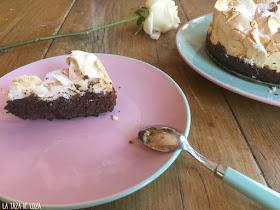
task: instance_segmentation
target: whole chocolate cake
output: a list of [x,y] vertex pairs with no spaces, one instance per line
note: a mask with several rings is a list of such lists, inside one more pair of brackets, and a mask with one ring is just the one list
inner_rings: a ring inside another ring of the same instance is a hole
[[214,8],[213,17],[208,32],[206,40],[206,47],[209,54],[217,63],[229,70],[238,74],[262,83],[264,83],[275,86],[280,85],[280,8],[279,1],[267,0],[217,0]]
[[113,111],[116,101],[117,96],[111,80],[101,62],[94,54],[76,50],[74,50],[66,60],[69,65],[69,69],[60,69],[48,73],[43,81],[38,76],[28,76],[26,75],[13,79],[9,91],[4,91],[9,99],[5,108],[9,112],[23,119],[46,119],[50,120],[55,119],[69,119],[77,117],[96,116],[104,112]]

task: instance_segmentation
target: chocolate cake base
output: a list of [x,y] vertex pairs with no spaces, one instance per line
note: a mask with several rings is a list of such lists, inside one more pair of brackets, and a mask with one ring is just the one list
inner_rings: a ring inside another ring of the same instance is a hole
[[211,42],[209,34],[207,34],[206,43],[206,49],[208,53],[213,59],[217,64],[232,72],[232,73],[236,73],[240,76],[244,76],[249,80],[274,86],[279,86],[280,84],[280,73],[270,69],[267,67],[260,68],[254,64],[252,65],[248,63],[244,62],[246,61],[240,57],[236,57],[234,56],[228,55],[224,47],[219,43],[217,45],[213,45]]
[[68,99],[61,97],[57,99],[52,101],[48,101],[42,100],[36,95],[31,95],[25,98],[11,101],[12,100],[7,101],[5,108],[8,112],[13,114],[23,119],[33,119],[31,120],[40,119],[46,119],[50,120],[55,119],[71,119],[76,117],[99,116],[100,113],[109,112],[113,111],[114,107],[116,104],[116,99],[117,97],[114,88],[113,91],[106,94],[86,93],[82,96],[78,95],[72,97]]

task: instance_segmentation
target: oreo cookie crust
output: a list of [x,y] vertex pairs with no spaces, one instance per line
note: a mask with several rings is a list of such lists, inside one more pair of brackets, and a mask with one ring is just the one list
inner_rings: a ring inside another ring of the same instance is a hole
[[237,75],[250,80],[251,81],[274,86],[280,86],[280,73],[265,66],[265,67],[261,68],[252,63],[252,65],[246,62],[244,58],[240,57],[237,57],[229,55],[223,46],[219,43],[217,45],[213,45],[210,39],[210,35],[208,34],[207,33],[206,42],[206,49],[211,58],[219,65],[221,66],[232,73],[237,74]]
[[60,96],[57,100],[50,101],[42,100],[37,96],[33,94],[25,98],[15,100],[11,100],[7,101],[7,105],[5,107],[8,113],[11,113],[23,119],[46,119],[50,120],[57,119],[71,119],[76,117],[99,116],[99,114],[106,112],[112,112],[116,103],[116,97],[117,99],[115,88],[112,91],[106,94],[100,93],[100,94],[89,92],[85,93],[83,96],[77,95],[73,96],[68,99]]

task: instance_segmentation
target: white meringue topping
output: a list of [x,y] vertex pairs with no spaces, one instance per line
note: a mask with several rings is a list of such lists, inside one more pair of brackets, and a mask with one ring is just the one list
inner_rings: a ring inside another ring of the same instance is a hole
[[105,94],[113,90],[112,82],[100,60],[93,54],[77,50],[71,52],[71,56],[66,59],[69,65],[69,69],[61,69],[53,71],[47,73],[43,82],[38,76],[30,76],[24,75],[20,77],[14,78],[10,86],[10,90],[7,94],[10,100],[14,100],[19,99],[30,96],[31,94],[35,94],[43,100],[54,100],[60,97],[69,98],[74,95],[78,94],[81,95],[85,94],[85,91],[97,93],[103,93]]

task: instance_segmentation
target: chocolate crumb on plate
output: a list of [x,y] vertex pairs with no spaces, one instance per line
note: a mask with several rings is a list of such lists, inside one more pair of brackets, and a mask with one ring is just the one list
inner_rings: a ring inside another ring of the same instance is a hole
[[112,120],[118,120],[118,116],[114,115],[111,115]]

